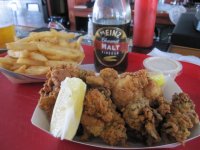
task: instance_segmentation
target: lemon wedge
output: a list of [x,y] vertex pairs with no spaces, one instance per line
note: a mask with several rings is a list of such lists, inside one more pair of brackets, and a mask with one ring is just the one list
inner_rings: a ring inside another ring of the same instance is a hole
[[63,139],[72,140],[76,133],[80,122],[81,114],[82,116],[83,105],[86,89],[86,85],[81,79],[77,78],[68,78],[68,77],[63,81],[62,81],[60,90],[54,107],[52,116],[50,124],[50,132],[56,137],[60,137],[62,141]]
[[159,86],[163,86],[165,83],[165,78],[163,74],[161,73],[149,73],[150,78],[156,82]]

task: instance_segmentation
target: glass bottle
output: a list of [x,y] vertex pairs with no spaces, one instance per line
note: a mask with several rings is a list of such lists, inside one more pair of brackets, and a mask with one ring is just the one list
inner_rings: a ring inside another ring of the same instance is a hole
[[88,26],[87,33],[83,38],[82,43],[88,45],[93,45],[93,30],[92,17],[90,13],[88,16]]
[[106,67],[114,68],[120,72],[122,72],[126,70],[128,61],[127,55],[128,51],[128,39],[130,26],[131,16],[131,11],[130,4],[128,0],[96,0],[93,9],[92,22],[93,20],[94,42],[94,60],[97,71]]

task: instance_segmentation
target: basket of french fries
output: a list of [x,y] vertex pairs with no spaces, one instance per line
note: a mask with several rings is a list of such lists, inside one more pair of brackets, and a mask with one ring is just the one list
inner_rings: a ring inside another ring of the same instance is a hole
[[37,32],[31,32],[28,37],[21,39],[17,40],[14,42],[6,44],[8,50],[6,57],[0,57],[0,71],[13,82],[19,83],[23,83],[38,82],[44,81],[46,73],[48,72],[51,67],[56,67],[60,65],[64,65],[68,64],[77,65],[81,64],[81,63],[84,58],[84,52],[81,46],[81,37],[75,40],[77,35],[74,33],[62,31],[50,30],[51,31]]

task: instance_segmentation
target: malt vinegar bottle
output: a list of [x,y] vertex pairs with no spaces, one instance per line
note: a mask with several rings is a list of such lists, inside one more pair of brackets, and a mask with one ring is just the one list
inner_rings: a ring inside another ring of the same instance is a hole
[[93,9],[92,19],[93,23],[94,41],[94,60],[95,66],[98,71],[106,67],[113,68],[120,72],[122,72],[126,70],[128,63],[127,57],[128,51],[128,38],[130,26],[131,17],[131,13],[130,4],[128,0],[96,0]]

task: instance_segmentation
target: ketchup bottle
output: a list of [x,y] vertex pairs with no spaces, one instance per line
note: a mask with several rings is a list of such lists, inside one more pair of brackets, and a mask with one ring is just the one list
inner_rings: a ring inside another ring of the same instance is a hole
[[158,0],[135,0],[134,9],[134,23],[133,42],[133,46],[146,48],[151,47],[153,43],[153,39],[155,26],[156,16]]

